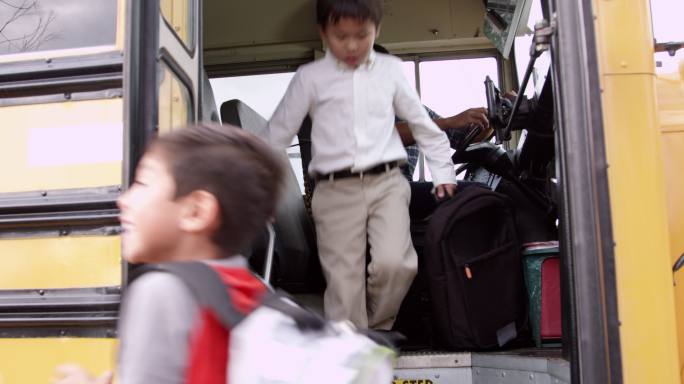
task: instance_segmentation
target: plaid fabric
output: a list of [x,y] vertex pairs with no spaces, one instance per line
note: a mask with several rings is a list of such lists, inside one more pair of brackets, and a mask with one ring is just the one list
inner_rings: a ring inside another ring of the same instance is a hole
[[[420,149],[415,143],[414,145],[406,146],[405,149],[407,153],[407,163],[401,166],[401,171],[405,178],[409,181],[413,181],[413,176],[420,154]],[[424,106],[429,115],[432,120],[442,118],[438,114],[429,108]],[[397,118],[396,118],[397,123],[403,121]],[[447,132],[448,137],[450,132]],[[448,138],[451,140],[451,137]]]

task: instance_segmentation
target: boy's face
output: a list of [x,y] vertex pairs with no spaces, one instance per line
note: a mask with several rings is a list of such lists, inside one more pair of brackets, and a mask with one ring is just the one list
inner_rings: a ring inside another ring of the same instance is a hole
[[375,40],[379,32],[379,28],[370,20],[363,21],[359,19],[346,17],[341,19],[336,23],[329,23],[325,28],[320,30],[321,38],[325,41],[333,55],[339,60],[354,68],[358,66],[364,62],[368,56]]
[[118,199],[117,203],[121,211],[120,218],[123,231],[122,238],[122,257],[131,263],[156,262],[172,258],[174,248],[181,233],[178,223],[181,211],[181,204],[174,199],[175,189],[175,183],[169,171],[162,155],[155,151],[151,151],[144,155],[137,168],[134,181],[129,190]]

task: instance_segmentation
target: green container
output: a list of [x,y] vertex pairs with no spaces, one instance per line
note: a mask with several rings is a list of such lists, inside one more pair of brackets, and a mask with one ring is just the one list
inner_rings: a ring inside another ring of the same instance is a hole
[[558,247],[558,242],[546,242],[544,243],[539,243],[526,246],[523,252],[524,277],[528,294],[529,310],[529,317],[533,340],[537,347],[543,347],[540,333],[541,313],[541,271],[543,262],[547,259],[553,257],[558,257],[559,248]]

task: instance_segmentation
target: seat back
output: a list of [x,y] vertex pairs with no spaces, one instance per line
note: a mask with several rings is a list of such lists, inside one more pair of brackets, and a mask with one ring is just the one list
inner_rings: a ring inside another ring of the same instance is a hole
[[[283,189],[277,209],[274,226],[275,230],[275,256],[272,279],[272,284],[276,287],[284,289],[291,293],[300,293],[316,291],[322,288],[322,275],[318,258],[315,239],[315,230],[306,210],[297,178],[292,168],[287,166]],[[268,125],[266,120],[246,104],[237,99],[224,102],[221,106],[221,116],[223,124],[230,124],[249,131],[264,139],[268,138]],[[266,236],[252,247],[250,258],[250,265],[257,271],[262,272],[267,243]],[[287,154],[284,150],[280,153],[283,162],[289,165]]]
[[200,84],[200,97],[199,120],[203,121],[220,122],[219,117],[211,84],[208,75],[203,67],[200,74],[201,83]]

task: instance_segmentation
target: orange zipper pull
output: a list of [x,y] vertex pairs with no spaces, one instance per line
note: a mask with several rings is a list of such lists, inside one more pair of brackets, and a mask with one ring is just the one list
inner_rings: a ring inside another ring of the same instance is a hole
[[472,279],[472,274],[471,270],[468,265],[465,265],[464,268],[466,276],[468,279]]

